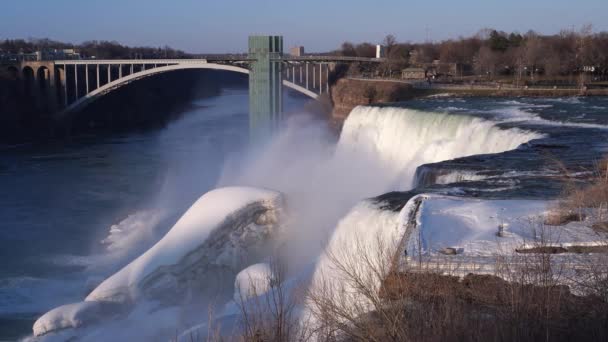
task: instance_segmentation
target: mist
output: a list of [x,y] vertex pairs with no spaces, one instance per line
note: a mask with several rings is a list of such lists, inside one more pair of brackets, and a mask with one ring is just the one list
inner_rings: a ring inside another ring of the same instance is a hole
[[290,266],[296,269],[311,262],[318,255],[336,223],[346,211],[359,200],[383,190],[385,181],[382,169],[373,155],[363,153],[350,160],[347,155],[336,159],[335,150],[335,138],[325,124],[304,114],[300,114],[290,118],[274,138],[265,144],[251,149],[244,159],[231,158],[227,161],[217,186],[244,185],[275,189],[286,194],[288,209],[288,236],[285,241],[288,245]]
[[492,122],[465,116],[456,116],[443,113],[421,112],[404,108],[357,107],[353,110],[345,124],[338,143],[324,123],[302,114],[291,117],[273,139],[265,144],[251,149],[245,158],[228,158],[217,186],[242,185],[261,187],[282,191],[286,196],[289,208],[288,235],[286,239],[288,254],[288,262],[294,272],[315,261],[332,235],[339,221],[360,201],[390,191],[411,189],[416,169],[422,164],[436,162],[474,154],[503,152],[514,148],[541,135],[516,129],[502,130]]

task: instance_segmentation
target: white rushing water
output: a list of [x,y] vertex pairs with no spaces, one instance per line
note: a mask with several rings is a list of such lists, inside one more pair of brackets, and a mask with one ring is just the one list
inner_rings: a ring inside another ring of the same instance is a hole
[[[227,163],[217,186],[250,186],[275,190],[283,194],[287,203],[286,235],[285,250],[289,251],[285,261],[289,264],[292,277],[302,277],[299,273],[307,271],[310,275],[331,274],[326,252],[332,253],[351,249],[360,238],[370,249],[379,248],[371,240],[383,235],[388,246],[402,234],[401,216],[390,212],[382,212],[364,200],[391,190],[411,189],[416,168],[422,164],[436,162],[477,154],[498,153],[513,149],[541,136],[537,133],[518,129],[500,129],[493,122],[472,117],[389,107],[356,107],[346,121],[337,145],[324,127],[307,118],[297,117],[290,119],[271,141],[262,147],[249,152],[245,158],[237,157]],[[87,340],[104,340],[104,328],[113,331],[127,329],[160,339],[171,324],[186,327],[206,320],[206,317],[187,316],[186,323],[177,318],[157,325],[165,331],[155,333],[154,319],[171,315],[173,311],[150,309],[139,301],[139,296],[130,296],[128,304],[134,306],[129,315],[130,324],[103,322],[78,328],[75,334]],[[159,244],[153,247],[155,255],[188,255],[188,250],[197,250],[210,233],[207,215],[217,215],[206,209],[194,205],[188,213],[188,237],[181,236],[179,231],[169,231],[166,237],[171,237],[171,243]],[[138,269],[147,270],[164,264],[160,257],[148,265],[144,256],[134,263]],[[128,279],[122,282],[134,286],[140,279],[122,271],[110,279]],[[44,332],[67,326],[81,326],[69,320],[69,324],[54,326],[53,321],[45,322]],[[68,307],[72,311],[52,313],[51,317],[73,317],[74,307]],[[147,288],[165,288],[172,283],[153,284],[154,279],[148,279]],[[237,192],[234,198],[222,197],[222,202],[242,203]],[[202,231],[197,239],[192,238],[200,224]],[[93,291],[92,296],[104,290],[103,286]],[[171,264],[179,265],[181,261],[173,258]],[[161,251],[160,248],[170,248],[176,251]],[[175,245],[186,240],[187,246]],[[125,332],[122,336],[138,336]],[[70,335],[63,332],[62,338]]]
[[425,112],[403,108],[383,107],[356,107],[345,122],[338,146],[338,154],[364,153],[376,156],[379,163],[395,176],[399,190],[411,188],[414,174],[417,167],[424,164],[438,162],[471,155],[498,153],[514,149],[530,140],[542,137],[540,134],[513,128],[507,130],[498,128],[494,122],[468,116],[429,112]]

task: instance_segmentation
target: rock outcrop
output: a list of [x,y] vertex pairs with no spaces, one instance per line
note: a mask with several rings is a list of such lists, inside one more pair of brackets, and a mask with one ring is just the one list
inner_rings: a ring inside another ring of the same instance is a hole
[[351,79],[344,78],[337,81],[335,85],[331,87],[331,98],[333,105],[333,110],[331,118],[332,124],[340,126],[344,121],[353,108],[359,105],[365,105],[377,103],[383,103],[399,101],[408,99],[414,96],[414,90],[410,84],[399,82]]

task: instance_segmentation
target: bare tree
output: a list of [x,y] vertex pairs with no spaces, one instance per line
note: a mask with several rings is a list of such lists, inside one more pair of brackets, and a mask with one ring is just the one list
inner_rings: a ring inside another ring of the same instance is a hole
[[476,56],[474,65],[476,73],[479,75],[486,75],[488,78],[495,74],[498,62],[498,56],[496,52],[492,51],[488,46],[482,46]]
[[397,40],[395,36],[391,34],[388,34],[384,39],[382,43],[385,48],[386,48],[387,55],[390,56],[390,54],[393,48],[397,43]]
[[547,51],[542,41],[536,34],[532,33],[527,33],[525,41],[522,47],[524,51],[525,64],[528,69],[530,73],[531,79],[534,80],[534,76],[537,72],[544,58]]
[[260,279],[249,279],[248,293],[242,293],[241,287],[237,285],[238,303],[241,312],[240,319],[241,324],[240,339],[246,341],[271,341],[275,342],[306,341],[310,339],[311,334],[306,321],[297,315],[295,311],[296,307],[303,305],[305,297],[303,290],[296,286],[289,288],[285,285],[287,271],[285,263],[281,262],[279,258],[273,258],[270,263],[272,272],[260,284]]
[[340,51],[342,56],[357,56],[357,51],[356,53],[355,46],[350,42],[344,42],[341,47]]

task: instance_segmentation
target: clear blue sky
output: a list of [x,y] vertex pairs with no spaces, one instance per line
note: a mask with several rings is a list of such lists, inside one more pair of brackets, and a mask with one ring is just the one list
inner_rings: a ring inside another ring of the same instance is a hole
[[191,52],[236,52],[245,50],[249,34],[284,34],[286,46],[304,45],[308,51],[323,51],[335,48],[345,41],[359,42],[363,41],[378,42],[388,33],[392,33],[401,41],[424,41],[428,30],[431,40],[437,40],[472,35],[480,29],[488,27],[506,31],[533,29],[542,33],[555,33],[564,28],[578,28],[587,23],[593,24],[595,31],[608,31],[608,0],[437,0],[431,1],[407,0],[283,0],[102,0],[12,0],[1,4],[0,11],[0,38],[47,38],[78,43],[87,40],[115,40],[124,44],[158,46],[168,45]]

